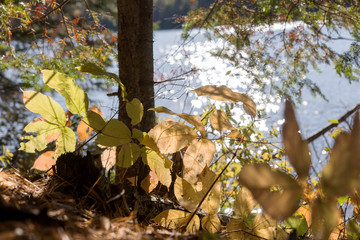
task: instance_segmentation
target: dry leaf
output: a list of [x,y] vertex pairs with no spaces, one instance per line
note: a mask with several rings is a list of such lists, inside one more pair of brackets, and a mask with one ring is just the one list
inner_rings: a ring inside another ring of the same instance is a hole
[[233,125],[230,122],[227,116],[224,112],[220,110],[216,110],[211,114],[209,119],[211,124],[213,128],[219,131],[230,130],[234,129]]
[[241,187],[241,188],[236,197],[234,207],[235,214],[243,219],[244,219],[249,215],[256,205],[257,203],[254,199],[250,191],[245,187]]
[[207,85],[194,90],[193,91],[199,96],[206,96],[211,98],[212,99],[220,101],[228,101],[232,103],[241,102],[243,103],[243,107],[246,113],[254,117],[256,116],[256,105],[250,97],[245,94],[238,93],[233,91],[229,88],[223,85],[218,87],[214,85]]
[[185,147],[193,140],[199,137],[195,131],[190,127],[180,123],[173,121],[166,121],[157,125],[149,131],[148,135],[154,140],[160,151],[162,154],[174,153],[180,150]]
[[148,194],[154,190],[157,186],[159,182],[159,180],[154,171],[150,171],[149,175],[146,176],[141,182],[141,186],[145,191]]
[[[203,170],[205,166],[210,164],[213,158],[216,148],[215,144],[211,141],[207,139],[201,139],[201,141],[194,139],[189,146],[186,151],[184,155],[183,161],[184,167],[184,179],[185,179],[192,184],[195,184],[199,176]],[[200,161],[202,155],[202,163]]]
[[277,169],[273,169],[267,164],[262,163],[260,164],[251,164],[244,166],[239,174],[239,182],[250,190],[257,202],[263,207],[264,211],[274,218],[279,220],[283,220],[289,217],[297,210],[302,194],[302,189],[293,178]]
[[215,233],[220,232],[221,228],[221,223],[218,217],[214,214],[211,214],[207,215],[201,219],[201,224],[202,228],[211,233]]
[[307,142],[303,140],[299,132],[299,127],[295,115],[293,108],[290,102],[286,100],[285,113],[285,122],[283,125],[283,140],[285,152],[296,171],[298,175],[300,180],[306,180],[307,176],[308,176],[311,163],[310,155],[309,154],[309,150]]
[[32,169],[36,169],[42,171],[46,171],[50,169],[56,162],[54,158],[55,152],[53,151],[47,151],[39,156],[35,161],[32,167]]

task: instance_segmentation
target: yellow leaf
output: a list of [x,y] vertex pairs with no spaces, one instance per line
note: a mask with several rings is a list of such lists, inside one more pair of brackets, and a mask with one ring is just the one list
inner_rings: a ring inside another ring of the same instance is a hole
[[198,197],[200,200],[203,198],[210,188],[211,190],[205,199],[201,206],[202,209],[207,212],[211,214],[216,214],[218,211],[220,207],[220,198],[221,194],[220,189],[220,182],[216,182],[213,186],[212,188],[211,187],[218,176],[207,167],[209,166],[205,166],[199,177],[198,181],[196,184],[196,190],[198,193]]
[[124,123],[119,120],[115,119],[112,119],[107,123],[101,131],[97,138],[97,142],[102,145],[111,147],[112,146],[116,146],[126,144],[130,142],[131,140],[131,133],[129,129]]
[[249,228],[246,225],[243,220],[239,219],[231,219],[227,225],[226,226],[226,231],[229,232],[230,239],[239,240],[245,239],[248,240],[259,240],[259,238],[255,236],[253,231]]
[[[191,215],[191,213],[189,213],[182,211],[169,209],[171,210],[166,210],[162,212],[153,219],[152,220],[163,227],[170,229],[179,229],[185,226]],[[200,226],[200,220],[199,218],[196,214],[191,221],[186,229],[187,234],[188,233],[195,233],[199,230]]]
[[206,137],[207,134],[204,126],[199,117],[194,115],[190,115],[185,113],[181,114],[178,114],[173,112],[167,108],[162,106],[159,106],[159,107],[148,109],[151,110],[155,111],[158,113],[164,113],[177,116],[183,119],[195,127],[200,133],[202,137]]
[[230,122],[228,118],[224,112],[220,110],[215,110],[210,116],[210,122],[213,128],[219,131],[230,130],[234,129],[233,125]]
[[[195,184],[204,168],[206,164],[209,166],[213,158],[216,148],[215,144],[211,141],[207,139],[202,139],[200,140],[194,139],[189,146],[186,151],[183,158],[184,170],[184,179],[185,179],[192,184]],[[202,162],[200,162],[201,157],[202,155]]]
[[179,177],[177,177],[174,186],[174,193],[176,197],[180,204],[188,210],[190,211],[194,211],[200,202],[202,200],[198,197],[200,197],[194,189],[190,183],[189,183],[185,180]]
[[55,123],[60,125],[65,126],[66,122],[66,118],[65,113],[61,106],[55,101],[50,97],[43,94],[39,92],[31,91],[23,91],[23,101],[25,105],[26,108],[35,113],[36,113],[40,114],[43,118],[52,123]]
[[193,91],[199,96],[206,96],[211,98],[212,99],[220,101],[227,101],[232,103],[241,102],[243,103],[243,105],[245,112],[253,117],[257,116],[256,115],[256,105],[250,97],[245,94],[238,93],[233,91],[229,88],[223,85],[218,87],[214,85],[207,85],[194,90]]
[[126,103],[126,111],[131,120],[131,124],[134,126],[141,122],[143,115],[143,106],[139,99],[135,98],[131,100],[133,101],[127,102]]
[[302,194],[302,189],[293,178],[277,169],[272,170],[269,165],[261,163],[262,164],[251,164],[244,166],[239,174],[239,182],[250,190],[257,202],[263,207],[264,211],[274,218],[279,220],[283,220],[289,217],[297,210]]
[[183,124],[177,122],[171,121],[166,121],[157,125],[149,131],[148,135],[154,140],[158,147],[161,153],[166,154],[170,153],[174,153],[180,150],[185,147],[194,139],[199,137],[195,131],[191,128]]
[[214,214],[211,214],[207,215],[201,219],[201,224],[202,228],[211,233],[215,233],[220,232],[221,228],[221,223],[218,217]]
[[295,114],[290,102],[286,100],[285,113],[285,122],[283,126],[283,139],[285,152],[289,159],[291,163],[294,167],[299,177],[299,179],[304,180],[306,179],[309,173],[311,162],[308,145],[306,141],[302,139],[302,138],[299,132],[299,129]]
[[125,168],[127,168],[133,165],[140,156],[141,152],[139,145],[134,143],[123,144],[117,158],[117,166]]
[[149,166],[151,170],[155,172],[156,175],[161,183],[162,184],[167,187],[170,187],[171,181],[171,173],[170,171],[171,165],[169,162],[168,158],[164,155],[149,148],[144,148],[146,149],[142,151],[142,158],[143,162]]
[[250,191],[245,187],[241,187],[241,189],[238,193],[235,200],[234,209],[236,215],[239,216],[244,219],[249,215],[256,205],[257,203],[254,199]]

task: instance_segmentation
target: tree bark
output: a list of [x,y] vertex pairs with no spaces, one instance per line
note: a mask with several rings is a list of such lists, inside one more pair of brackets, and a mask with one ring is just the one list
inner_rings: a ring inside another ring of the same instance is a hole
[[[133,98],[137,98],[144,104],[144,116],[139,128],[143,131],[148,131],[155,125],[155,115],[153,111],[147,111],[147,109],[154,107],[153,57],[153,0],[148,0],[144,1],[138,0],[117,0],[118,12],[118,51],[119,73],[120,79],[125,86],[127,91],[127,98],[130,102]],[[121,101],[121,98],[119,94],[120,105],[119,103],[119,119],[130,127],[130,120],[127,116],[125,109],[125,102]],[[118,90],[120,94],[121,89]]]

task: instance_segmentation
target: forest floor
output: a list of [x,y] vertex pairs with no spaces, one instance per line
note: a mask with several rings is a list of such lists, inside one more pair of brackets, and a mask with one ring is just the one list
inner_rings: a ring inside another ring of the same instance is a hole
[[15,169],[6,170],[0,169],[0,239],[6,240],[11,239],[29,239],[33,240],[44,239],[54,240],[89,239],[100,239],[104,240],[111,239],[210,239],[203,236],[201,232],[197,234],[185,234],[175,231],[170,231],[160,227],[149,221],[145,223],[139,222],[134,212],[125,217],[106,216],[89,205],[85,206],[79,199],[75,199],[73,195],[59,191],[62,188],[55,187],[51,182],[51,178],[38,175],[30,176],[21,173]]

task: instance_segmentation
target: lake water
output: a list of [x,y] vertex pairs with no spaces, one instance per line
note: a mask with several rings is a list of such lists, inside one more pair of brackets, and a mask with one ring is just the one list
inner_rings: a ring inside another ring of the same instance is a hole
[[[154,64],[156,80],[161,82],[175,76],[176,80],[159,84],[155,88],[157,106],[165,106],[177,113],[184,113],[201,114],[201,110],[209,104],[209,99],[202,97],[198,98],[191,90],[201,86],[210,84],[221,85],[226,85],[236,91],[248,93],[254,100],[260,108],[266,108],[267,118],[256,123],[259,129],[266,132],[272,124],[279,128],[283,122],[283,101],[278,97],[267,94],[262,94],[253,89],[245,73],[239,72],[237,78],[227,75],[227,71],[236,71],[229,63],[210,54],[210,50],[219,45],[223,44],[221,40],[209,41],[201,31],[195,31],[194,36],[190,42],[184,42],[181,38],[181,30],[155,31],[154,38]],[[319,97],[314,98],[309,91],[305,90],[302,96],[303,102],[296,110],[303,138],[306,138],[329,124],[328,120],[337,119],[360,102],[360,82],[349,84],[347,79],[338,76],[333,68],[327,65],[320,65],[321,73],[311,70],[306,78],[314,80],[329,101],[323,99]],[[314,145],[317,150],[318,158],[313,157],[313,164],[316,169],[321,169],[322,162],[314,162],[324,160],[326,154],[323,150],[327,144],[325,139],[318,139]],[[117,104],[114,100],[99,95],[97,101],[101,106],[112,106],[116,109]],[[341,52],[348,48],[350,42],[342,41],[333,42],[334,49]],[[245,114],[239,106],[234,112],[235,119],[239,119]],[[183,74],[195,68],[197,73]],[[110,71],[117,72],[117,68],[113,67]]]
[[[266,132],[271,125],[281,126],[283,122],[283,101],[278,97],[267,94],[261,94],[250,83],[245,73],[233,68],[229,62],[211,55],[209,51],[224,43],[220,40],[209,41],[201,30],[195,30],[190,42],[184,42],[181,38],[181,30],[166,30],[154,32],[154,61],[155,77],[158,82],[166,81],[156,86],[156,106],[165,106],[177,113],[184,113],[201,114],[201,110],[209,104],[209,99],[202,97],[198,98],[191,90],[200,86],[212,84],[229,86],[235,91],[247,93],[251,96],[260,108],[265,108],[268,115],[266,119],[257,122],[258,129]],[[326,65],[320,65],[322,73],[311,71],[306,77],[315,81],[327,98],[328,102],[319,97],[314,98],[309,91],[304,91],[302,97],[303,101],[296,111],[303,137],[307,137],[329,124],[328,119],[337,119],[360,102],[360,82],[349,84],[347,80],[338,76],[332,68]],[[107,117],[116,109],[117,103],[115,98],[106,97],[105,93],[88,94],[94,103],[101,106]],[[332,44],[337,51],[344,51],[349,46],[349,42],[343,41],[337,41]],[[233,112],[236,119],[244,115],[242,108],[238,107]],[[315,145],[321,153],[326,143],[322,140]],[[237,77],[226,74],[230,71],[237,73]],[[117,73],[117,66],[107,70]],[[184,74],[192,69],[196,69],[196,73]],[[165,80],[175,76],[176,80],[169,82]],[[117,91],[115,87],[108,91]]]

